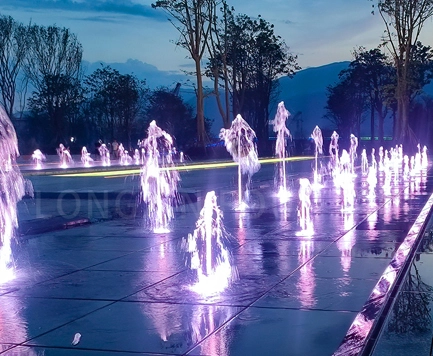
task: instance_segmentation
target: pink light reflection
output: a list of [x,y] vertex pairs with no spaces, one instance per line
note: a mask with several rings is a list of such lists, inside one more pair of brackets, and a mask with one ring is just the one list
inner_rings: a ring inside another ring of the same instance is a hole
[[309,261],[312,255],[314,247],[314,242],[311,240],[304,240],[300,242],[299,262],[304,265],[300,269],[300,276],[297,284],[297,288],[299,295],[299,300],[302,307],[307,308],[311,308],[315,306],[317,302],[314,295],[315,285],[316,287],[314,269],[313,265],[313,261]]

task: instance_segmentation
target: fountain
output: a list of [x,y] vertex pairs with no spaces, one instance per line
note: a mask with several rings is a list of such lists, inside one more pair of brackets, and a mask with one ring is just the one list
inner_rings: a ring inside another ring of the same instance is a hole
[[312,193],[312,188],[310,182],[307,178],[300,178],[299,180],[300,186],[298,194],[299,198],[298,213],[299,222],[302,232],[303,233],[308,232],[306,233],[312,232],[313,228],[310,211],[311,207],[311,202],[310,197]]
[[368,172],[368,161],[366,149],[363,149],[361,155],[361,170],[363,175],[366,175]]
[[347,150],[343,149],[341,157],[339,161],[339,170],[338,174],[334,176],[334,181],[337,187],[342,189],[343,195],[343,204],[342,210],[345,211],[349,209],[353,209],[354,203],[355,194],[352,169],[351,157]]
[[379,170],[382,171],[383,171],[384,167],[384,157],[383,146],[380,146],[379,151]]
[[275,148],[276,156],[281,160],[279,166],[278,173],[276,177],[276,180],[278,188],[278,195],[282,201],[286,201],[289,195],[287,188],[286,175],[285,165],[286,143],[286,137],[290,138],[291,136],[290,132],[286,126],[286,121],[290,115],[289,111],[285,107],[283,101],[278,104],[277,111],[274,120],[270,120],[270,124],[273,124],[273,131],[277,133],[276,146]]
[[73,162],[71,155],[68,148],[66,148],[61,142],[56,150],[59,157],[60,163],[60,167],[63,168],[67,168],[69,164]]
[[187,238],[183,242],[184,248],[188,254],[188,260],[187,264],[191,270],[196,271],[195,282],[197,283],[192,286],[192,290],[203,295],[210,295],[222,292],[233,281],[237,278],[237,270],[231,266],[231,256],[227,248],[229,235],[226,232],[223,223],[223,215],[217,204],[217,198],[214,191],[206,193],[203,209],[202,209],[193,234],[189,234]]
[[314,141],[315,145],[315,159],[314,180],[314,184],[316,187],[320,186],[320,176],[318,170],[318,155],[323,153],[323,138],[321,130],[318,126],[316,126],[313,131],[311,136]]
[[377,163],[375,153],[375,148],[372,148],[371,155],[371,167],[375,170],[377,170]]
[[157,126],[155,121],[151,121],[148,130],[148,137],[141,143],[145,152],[145,162],[141,170],[141,197],[144,203],[147,205],[148,219],[150,227],[155,233],[168,232],[168,225],[174,215],[173,210],[173,206],[178,198],[177,189],[178,183],[180,179],[179,173],[174,168],[174,164],[170,153],[173,145],[173,141],[171,136],[163,130]]
[[25,194],[25,181],[16,163],[16,159],[19,155],[17,139],[14,127],[11,122],[4,109],[0,105],[0,180],[1,190],[0,225],[1,229],[0,244],[0,282],[5,282],[13,277],[11,243],[14,236],[14,229],[18,227],[17,210],[17,203]]
[[83,146],[81,152],[81,160],[82,164],[86,167],[88,167],[90,166],[90,162],[94,161],[93,160],[91,157],[90,153],[88,152],[86,146]]
[[350,137],[350,147],[349,151],[350,161],[350,169],[352,174],[354,174],[355,166],[355,160],[357,156],[358,138],[353,134],[351,134]]
[[226,148],[233,158],[234,162],[238,162],[238,209],[241,210],[245,209],[248,205],[242,199],[242,174],[247,174],[247,179],[245,195],[247,197],[250,180],[252,175],[260,169],[260,164],[258,159],[257,148],[254,141],[256,137],[255,133],[241,115],[237,115],[233,121],[229,129],[221,129],[219,136],[224,142]]
[[134,163],[135,165],[139,165],[140,163],[141,158],[140,156],[140,152],[137,148],[136,150],[135,148],[133,157]]
[[335,173],[334,171],[337,169],[339,161],[339,155],[338,148],[339,150],[338,143],[339,137],[338,132],[334,131],[331,136],[330,144],[329,148],[330,160],[330,165],[331,171]]
[[35,163],[36,169],[41,169],[42,167],[42,163],[45,159],[46,161],[46,156],[44,155],[40,149],[36,149],[31,156],[34,163]]
[[99,146],[98,151],[99,151],[103,167],[104,166],[111,166],[110,153],[106,145],[106,144],[103,143]]
[[421,162],[422,168],[426,169],[427,167],[428,169],[428,163],[427,152],[427,148],[428,147],[424,146],[421,154]]
[[129,154],[128,150],[125,149],[122,143],[120,143],[118,148],[119,162],[120,165],[130,165],[132,162],[132,158]]

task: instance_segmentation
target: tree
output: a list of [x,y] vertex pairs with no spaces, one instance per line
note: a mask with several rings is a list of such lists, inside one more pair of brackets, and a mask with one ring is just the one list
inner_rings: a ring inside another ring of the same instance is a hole
[[[172,93],[167,89],[160,88],[154,91],[150,94],[148,101],[148,105],[145,111],[145,114],[147,125],[154,119],[159,127],[160,127],[172,136],[175,140],[175,145],[180,149],[184,149],[189,146],[193,146],[195,139],[196,123],[196,119],[193,114],[193,108],[190,106],[184,103],[180,97]],[[210,129],[210,123],[205,119],[205,124],[206,132],[208,133]]]
[[[51,134],[52,140],[64,141],[69,133],[69,126],[73,109],[77,109],[76,103],[81,99],[81,73],[82,47],[75,35],[67,29],[54,26],[45,27],[33,25],[28,27],[28,49],[24,67],[25,72],[30,82],[35,88],[29,105],[39,119],[47,119],[48,127],[54,130]],[[56,145],[60,142],[50,142]]]
[[170,21],[180,34],[180,38],[176,43],[188,51],[195,64],[195,72],[197,83],[196,93],[197,101],[196,107],[197,115],[197,139],[199,145],[204,146],[207,139],[206,135],[204,113],[204,90],[203,86],[201,62],[207,48],[207,44],[212,28],[212,22],[215,17],[215,11],[218,0],[159,0],[152,4],[152,8],[162,8],[170,17]]
[[4,108],[9,117],[13,118],[16,101],[16,95],[21,94],[19,97],[20,101],[19,110],[22,115],[24,109],[25,103],[24,99],[27,86],[27,81],[23,74],[23,66],[28,46],[27,39],[27,31],[24,25],[17,22],[10,16],[0,16],[0,102]]
[[[217,102],[217,106],[223,122],[223,128],[227,129],[230,127],[231,117],[231,106],[230,106],[232,91],[230,86],[229,65],[229,28],[234,21],[233,16],[234,9],[229,7],[225,1],[222,1],[222,6],[220,11],[221,15],[212,21],[212,29],[210,39],[207,44],[209,48],[209,61],[207,67],[206,75],[213,79],[214,85],[213,93],[215,96]],[[220,90],[222,90],[224,94],[224,103],[221,99]]]
[[39,136],[42,142],[51,146],[57,146],[58,143],[64,143],[68,142],[70,137],[76,134],[70,130],[79,118],[80,109],[83,99],[83,92],[81,83],[78,79],[65,75],[46,75],[41,83],[40,89],[34,91],[32,96],[29,100],[29,107],[33,113],[33,127],[35,135]]
[[350,71],[342,71],[339,76],[341,80],[336,84],[327,88],[327,96],[328,96],[326,108],[327,114],[324,116],[335,125],[335,127],[339,132],[341,137],[349,137],[352,132],[359,137],[360,126],[362,119],[362,115],[365,110],[367,101],[365,91],[362,87],[356,72],[348,70]]
[[418,95],[422,94],[423,89],[425,85],[429,84],[433,78],[433,52],[431,46],[424,46],[421,42],[417,42],[413,47],[411,54],[411,63],[410,70],[408,74],[408,89],[409,103],[411,103]]
[[274,33],[274,26],[259,16],[256,20],[252,21],[251,33],[247,33],[249,39],[248,54],[249,58],[248,62],[241,61],[241,63],[247,63],[249,67],[243,68],[243,72],[247,74],[245,98],[244,105],[241,109],[241,111],[255,129],[260,146],[268,141],[269,132],[268,123],[270,102],[276,94],[278,83],[277,78],[282,75],[293,76],[295,70],[300,69],[296,62],[297,57],[291,54],[284,41]]
[[390,108],[387,104],[392,104],[392,99],[394,95],[395,73],[394,69],[388,61],[386,55],[381,52],[379,48],[372,49],[368,51],[361,47],[353,52],[355,59],[350,63],[348,71],[357,72],[356,76],[361,81],[360,85],[364,90],[370,106],[370,120],[371,140],[374,141],[375,131],[375,113],[377,113],[378,121],[378,133],[379,141],[383,144],[384,134],[384,122]]
[[397,115],[394,135],[394,139],[400,142],[414,145],[418,142],[410,129],[409,122],[409,106],[410,102],[409,89],[409,79],[411,71],[412,59],[412,53],[421,33],[425,21],[433,15],[433,0],[378,0],[377,7],[385,25],[384,45],[388,48],[393,58],[396,71],[397,84],[396,89]]
[[29,27],[29,42],[28,55],[26,56],[25,71],[30,81],[38,91],[45,86],[45,79],[48,77],[55,77],[59,76],[68,77],[78,80],[81,76],[82,52],[82,47],[76,36],[67,29],[54,26],[43,27],[38,25],[34,25]]
[[[272,97],[276,93],[277,83],[276,79],[282,75],[292,76],[295,70],[299,68],[296,62],[296,57],[291,54],[284,41],[274,33],[274,26],[259,16],[254,20],[246,15],[240,15],[234,16],[233,11],[224,3],[222,10],[222,17],[218,25],[213,32],[210,51],[211,57],[208,74],[214,81],[215,92],[220,88],[218,84],[220,79],[225,92],[225,101],[228,101],[228,93],[230,93],[233,108],[232,112],[243,116],[255,130],[260,143],[266,142],[268,137],[268,127],[269,107]],[[226,111],[223,117],[224,126],[229,124]]]
[[145,81],[141,81],[131,74],[123,75],[109,66],[105,66],[95,70],[92,74],[85,78],[85,85],[87,97],[87,102],[85,111],[92,125],[97,131],[95,135],[106,140],[111,141],[115,139],[121,142],[123,141],[125,147],[132,148],[133,139],[132,135],[137,127],[139,117],[144,107],[145,97],[148,91]]

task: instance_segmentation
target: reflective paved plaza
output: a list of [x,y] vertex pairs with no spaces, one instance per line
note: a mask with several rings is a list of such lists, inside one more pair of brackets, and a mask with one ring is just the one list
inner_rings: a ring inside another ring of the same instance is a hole
[[[261,170],[253,176],[250,208],[244,212],[235,211],[237,179],[236,167],[181,171],[180,191],[184,201],[177,208],[169,233],[155,234],[147,228],[145,209],[137,200],[139,185],[139,176],[57,176],[24,172],[35,188],[35,199],[25,199],[19,203],[20,234],[14,247],[16,279],[0,286],[0,350],[7,355],[298,355],[331,355],[339,349],[355,319],[361,311],[422,210],[428,202],[432,191],[432,177],[426,172],[412,179],[393,181],[390,189],[384,189],[380,176],[372,198],[365,178],[359,173],[355,183],[356,198],[354,209],[342,209],[342,194],[329,178],[312,197],[312,217],[314,232],[311,236],[301,233],[297,217],[299,177],[312,178],[312,160],[288,164],[288,182],[293,196],[284,204],[275,195],[274,178],[275,164],[262,164]],[[206,191],[215,190],[223,213],[225,227],[232,237],[230,248],[240,278],[219,295],[202,296],[192,291],[189,271],[185,266],[185,255],[181,240],[194,231]],[[430,240],[426,240],[412,271],[413,276],[420,271],[427,286],[422,294],[431,296],[433,280],[421,272],[433,263],[428,252]],[[375,355],[389,355],[387,345],[395,343],[395,335],[381,334]],[[72,344],[77,332],[82,336],[77,344]],[[405,295],[412,293],[406,285],[400,294]],[[424,312],[429,314],[429,302]]]

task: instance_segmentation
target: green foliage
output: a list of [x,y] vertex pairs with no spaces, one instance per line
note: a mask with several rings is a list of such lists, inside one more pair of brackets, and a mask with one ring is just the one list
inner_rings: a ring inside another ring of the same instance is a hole
[[102,138],[105,142],[110,142],[115,139],[119,142],[122,142],[127,149],[131,149],[134,143],[141,137],[137,131],[139,127],[145,100],[148,90],[144,81],[140,81],[132,74],[123,75],[109,66],[105,66],[96,70],[92,74],[85,78],[85,85],[87,98],[85,112],[94,130],[93,134],[95,139]]
[[351,133],[355,133],[359,136],[359,126],[362,120],[362,113],[364,112],[366,102],[365,97],[365,93],[355,75],[353,72],[348,71],[341,73],[340,82],[327,88],[327,92],[328,98],[326,108],[327,112],[326,117],[333,123],[340,134],[341,137],[349,137]]
[[433,0],[377,0],[377,9],[384,22],[385,28],[382,45],[388,49],[392,57],[396,72],[396,86],[395,95],[397,107],[397,114],[394,127],[394,139],[401,143],[414,148],[418,141],[414,135],[410,128],[409,115],[411,100],[411,92],[414,88],[413,83],[411,78],[414,78],[413,57],[414,51],[417,51],[417,44],[425,22],[433,15]]
[[[296,62],[297,57],[291,54],[285,42],[275,34],[273,25],[259,16],[255,19],[243,14],[237,15],[224,3],[221,19],[216,27],[207,75],[215,81],[221,80],[224,88],[230,92],[233,106],[232,110],[233,114],[241,114],[256,132],[259,140],[266,140],[268,135],[267,123],[269,114],[268,109],[273,96],[276,92],[276,80],[279,76],[286,75],[292,76],[299,67]],[[215,87],[215,93],[220,88]]]

